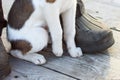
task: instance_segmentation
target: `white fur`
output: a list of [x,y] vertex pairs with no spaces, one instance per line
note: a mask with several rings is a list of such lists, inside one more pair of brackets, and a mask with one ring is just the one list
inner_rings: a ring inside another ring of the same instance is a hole
[[29,61],[37,65],[43,64],[46,63],[46,58],[45,60],[44,56],[41,55],[36,53],[28,54],[23,55],[19,50],[12,50],[10,51],[11,55],[13,55],[15,57],[25,60]]
[[[11,40],[16,40],[23,39],[29,41],[31,43],[32,47],[31,51],[29,51],[26,55],[22,55],[20,51],[16,50],[12,50],[11,53],[14,56],[22,59],[27,60],[36,64],[40,64],[45,63],[45,58],[42,58],[39,56],[37,56],[34,53],[41,50],[42,49],[47,45],[48,41],[48,35],[47,31],[42,27],[48,25],[49,30],[52,40],[52,45],[53,53],[57,56],[62,56],[63,52],[62,45],[62,38],[63,33],[59,17],[61,13],[63,21],[64,29],[64,38],[66,42],[67,46],[69,52],[72,57],[79,57],[83,54],[82,53],[81,49],[76,47],[74,37],[75,39],[75,32],[76,34],[75,27],[75,20],[76,4],[76,0],[57,0],[53,3],[47,3],[46,0],[32,0],[33,5],[35,10],[30,17],[25,23],[22,29],[18,30],[12,29],[8,24],[8,39]],[[42,62],[36,62],[36,58],[37,60],[38,58],[39,57],[41,58],[39,59]],[[31,56],[34,60],[31,61]],[[34,54],[29,54],[32,53]],[[17,56],[15,55],[18,54]]]

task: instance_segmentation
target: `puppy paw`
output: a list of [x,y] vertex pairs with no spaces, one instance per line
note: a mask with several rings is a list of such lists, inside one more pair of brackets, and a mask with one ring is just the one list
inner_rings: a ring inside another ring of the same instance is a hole
[[75,48],[69,49],[70,56],[73,57],[79,57],[83,55],[82,52],[81,48],[77,47]]
[[46,63],[46,59],[44,58],[45,57],[39,54],[30,54],[25,57],[26,60],[31,62],[37,65],[40,65]]
[[53,48],[53,52],[57,57],[61,57],[63,54],[63,49],[59,48],[55,47],[57,48]]

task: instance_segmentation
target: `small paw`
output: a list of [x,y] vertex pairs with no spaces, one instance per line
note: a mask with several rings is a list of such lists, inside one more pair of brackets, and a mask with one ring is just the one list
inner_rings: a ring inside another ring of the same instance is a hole
[[27,60],[37,65],[40,65],[46,63],[46,59],[44,58],[45,57],[39,54],[28,54],[31,55],[26,57],[29,57]]
[[81,48],[77,47],[78,48],[70,49],[69,48],[69,52],[71,56],[72,57],[79,57],[83,55],[82,52]]
[[61,57],[63,54],[63,49],[58,48],[54,48],[53,51],[53,52],[57,57]]

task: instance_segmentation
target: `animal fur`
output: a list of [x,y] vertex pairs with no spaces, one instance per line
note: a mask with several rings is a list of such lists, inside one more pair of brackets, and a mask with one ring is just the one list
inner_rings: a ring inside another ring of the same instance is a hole
[[[62,56],[63,52],[62,43],[63,36],[66,43],[68,51],[72,57],[80,57],[82,54],[81,48],[77,47],[76,48],[74,37],[75,39],[75,32],[76,34],[75,27],[75,23],[76,5],[76,0],[15,0],[15,1],[10,11],[8,18],[8,27],[7,25],[8,40],[11,42],[12,48],[10,52],[12,55],[18,58],[26,60],[34,63],[40,65],[40,64],[44,64],[46,61],[43,55],[39,54],[36,53],[41,50],[46,46],[47,46],[49,38],[48,32],[50,32],[50,35],[52,39],[52,49],[53,53],[57,56]],[[63,26],[63,31],[60,22],[60,18],[59,20],[60,15],[62,16]],[[46,25],[48,29],[47,31],[46,29]],[[64,36],[63,34],[64,32]]]

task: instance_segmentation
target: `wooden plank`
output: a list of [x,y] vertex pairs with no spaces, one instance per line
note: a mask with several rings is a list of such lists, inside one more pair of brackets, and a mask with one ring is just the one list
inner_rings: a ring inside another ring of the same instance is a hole
[[[118,27],[116,28],[120,29],[120,14],[119,16],[120,12],[120,5],[119,7],[115,5],[114,6],[112,1],[114,0],[111,1],[111,2],[108,0],[98,0],[100,1],[96,0],[91,0],[93,1],[89,0],[86,0],[85,6],[86,10],[89,14],[93,16],[97,19],[101,21],[102,21],[108,25],[110,26],[108,27]],[[107,4],[108,3],[110,4]]]
[[103,54],[97,53],[99,54],[86,54],[82,57],[77,59],[68,57],[69,56],[65,56],[62,58],[57,58],[59,59],[52,58],[48,59],[48,63],[45,65],[44,66],[48,68],[52,69],[65,74],[71,76],[72,76],[79,79],[84,80],[102,80],[104,79],[108,80],[115,79],[120,79],[120,71],[119,73],[120,69],[120,67],[119,69],[120,65],[119,64],[120,60]]
[[18,72],[14,71],[12,71],[10,75],[5,78],[4,80],[28,80],[26,77]]
[[69,56],[64,56],[63,58],[59,58],[57,59],[51,58],[49,59],[47,64],[45,65],[44,66],[48,68],[53,69],[60,72],[70,76],[72,76],[79,79],[84,80],[93,80],[100,79],[100,80],[104,78],[104,76],[102,76],[106,73],[106,69],[109,65],[108,66],[106,62],[106,65],[102,64],[103,63],[97,60],[95,60],[89,57],[89,56],[93,56],[94,55],[90,55],[88,56],[84,55],[83,57],[77,59],[68,57]]
[[[73,78],[71,78],[67,76],[51,70],[45,68],[41,66],[37,66],[31,63],[21,60],[15,58],[11,58],[10,63],[11,63],[12,71],[12,73],[4,80],[77,80]],[[14,77],[18,76],[17,77],[17,78]]]
[[48,63],[43,66],[46,67],[50,69],[52,69],[67,75],[72,76],[79,79],[87,80],[92,79],[92,80],[101,79],[111,80],[112,79],[120,79],[120,71],[119,73],[120,69],[120,63],[119,65],[120,59],[120,41],[119,43],[120,37],[119,39],[120,32],[116,31],[113,31],[113,32],[115,39],[115,44],[110,48],[106,51],[104,52],[93,54],[95,53],[91,54],[84,54],[81,58],[75,59],[77,58],[72,58],[68,56],[65,56],[61,58],[58,58],[51,56],[49,54],[53,54],[51,53],[47,54],[50,56],[48,56]]
[[[118,59],[109,55],[108,53],[108,55],[98,54],[98,56],[91,56],[87,55],[94,60],[98,60],[96,61],[101,62],[98,66],[95,66],[101,68],[99,72],[103,73],[105,73],[101,75],[103,76],[105,80],[115,80],[113,79],[118,80],[120,79],[120,71],[119,73],[120,69],[120,63],[119,65],[120,59]],[[99,56],[100,56],[100,57],[99,58]],[[105,69],[102,69],[103,68]]]

